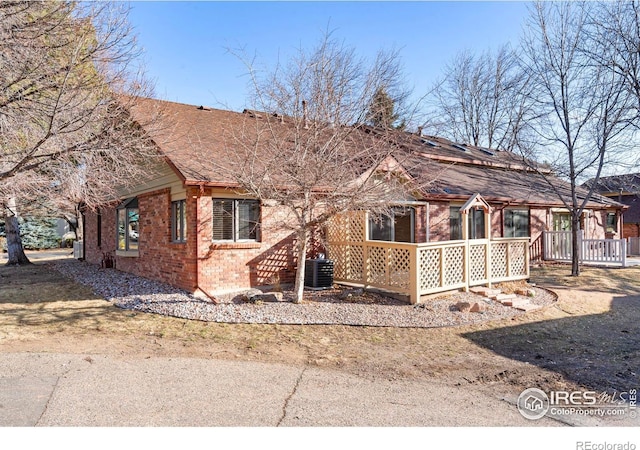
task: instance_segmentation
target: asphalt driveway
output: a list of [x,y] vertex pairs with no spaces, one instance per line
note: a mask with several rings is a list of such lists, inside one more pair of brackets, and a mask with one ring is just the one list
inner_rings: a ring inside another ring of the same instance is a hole
[[515,399],[495,398],[490,392],[462,386],[454,387],[428,381],[374,380],[328,370],[261,363],[189,358],[134,358],[91,355],[33,353],[0,353],[0,426],[63,426],[67,427],[104,426],[198,426],[202,427],[249,426],[480,426],[636,425],[627,422],[607,423],[584,419],[580,422],[566,423],[546,418],[532,422],[521,416],[514,405]]

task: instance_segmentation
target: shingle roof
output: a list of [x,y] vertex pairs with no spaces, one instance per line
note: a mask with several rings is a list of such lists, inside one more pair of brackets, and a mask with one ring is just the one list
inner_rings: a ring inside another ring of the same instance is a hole
[[[571,205],[570,187],[569,183],[549,175],[544,176],[535,172],[477,165],[454,164],[443,170],[430,194],[447,198],[455,198],[465,199],[476,193],[481,193],[483,197],[489,201],[517,204],[543,205],[560,207],[564,206],[558,195],[560,195]],[[587,205],[588,208],[614,207],[619,206],[615,201],[594,193]],[[578,188],[578,198],[581,202],[588,192],[582,188]],[[444,167],[447,163],[441,163]]]
[[[299,129],[296,134],[294,121],[277,115],[247,110],[241,113],[225,110],[152,99],[142,99],[132,111],[134,117],[140,123],[146,123],[153,117],[159,114],[166,125],[151,129],[150,134],[160,150],[188,184],[206,183],[210,185],[233,186],[235,181],[229,174],[235,168],[230,166],[242,159],[235,154],[252,154],[255,148],[255,168],[261,170],[269,159],[268,152],[276,151],[293,142],[294,138],[316,142],[322,140],[312,136],[316,132],[321,138],[323,133],[331,134],[331,130],[322,130],[317,128]],[[357,160],[359,155],[357,146],[369,145],[368,142],[379,142],[374,137],[360,130],[354,130],[341,136],[340,144],[350,150],[351,160],[362,165],[361,171],[369,169],[371,164],[367,163],[366,152],[362,152],[362,162]]]
[[[595,191],[602,194],[614,194],[618,195],[622,190],[622,193],[628,193],[635,194],[640,193],[640,173],[633,173],[631,174],[627,174],[604,177],[600,177],[596,184]],[[586,187],[590,187],[594,184],[594,180],[592,179],[583,184]]]
[[[427,197],[447,199],[465,199],[479,192],[486,200],[493,201],[562,206],[562,202],[542,175],[525,169],[522,159],[511,153],[467,145],[459,145],[443,138],[402,133],[397,158],[411,174],[418,178],[435,177],[435,182],[423,192]],[[286,139],[287,122],[281,118],[251,111],[243,113],[151,99],[142,99],[132,112],[141,124],[147,122],[160,110],[169,126],[155,127],[149,130],[151,136],[164,154],[187,183],[205,183],[215,185],[233,185],[233,180],[219,168],[230,163],[225,159],[230,143],[238,145],[238,137],[245,135],[246,130],[256,131],[256,121],[270,119]],[[617,202],[595,194],[587,206],[591,208],[620,206]],[[566,182],[548,175],[557,189],[568,198],[569,190]],[[376,139],[374,130],[368,128],[369,139]],[[273,150],[267,144],[263,141],[263,151]],[[579,189],[579,195],[583,198],[587,190]],[[549,172],[546,167],[540,166],[541,171]],[[363,161],[362,170],[369,169]]]

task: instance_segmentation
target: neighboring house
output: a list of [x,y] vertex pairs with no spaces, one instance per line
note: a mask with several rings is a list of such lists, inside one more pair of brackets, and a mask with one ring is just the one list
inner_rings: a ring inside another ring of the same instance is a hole
[[[628,206],[628,210],[625,211],[622,218],[622,235],[618,237],[624,238],[640,236],[640,173],[628,174],[604,177],[599,178],[594,190],[601,195],[612,199],[618,202]],[[613,216],[608,216],[607,231],[615,231],[618,227]],[[590,188],[593,184],[593,180],[590,180],[583,185]]]
[[[239,194],[234,183],[214,168],[226,139],[246,125],[248,120],[262,120],[258,115],[233,112],[149,99],[133,114],[147,115],[146,109],[161,107],[171,118],[173,129],[150,133],[165,159],[151,163],[155,175],[124,192],[119,202],[84,214],[84,255],[87,262],[98,264],[113,258],[117,269],[154,279],[209,297],[250,287],[291,282],[295,273],[294,240],[289,232],[274,226],[282,211],[275,205]],[[525,168],[514,154],[455,144],[445,139],[404,134],[397,151],[403,155],[400,159],[411,160],[413,175],[422,170],[435,180],[430,188],[413,199],[399,202],[392,217],[369,221],[368,240],[394,241],[418,243],[462,239],[460,207],[478,192],[492,209],[491,224],[484,224],[485,216],[479,208],[470,211],[469,238],[482,239],[489,229],[492,237],[531,237],[532,244],[538,242],[543,230],[567,229],[569,223],[567,211],[543,177]],[[581,224],[588,237],[604,238],[605,230],[603,224],[609,214],[621,215],[621,204],[597,195],[588,204]],[[568,185],[550,175],[555,187],[566,194]]]

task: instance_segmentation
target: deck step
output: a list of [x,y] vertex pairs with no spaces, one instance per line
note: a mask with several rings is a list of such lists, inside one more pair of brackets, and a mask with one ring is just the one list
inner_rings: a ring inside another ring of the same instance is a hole
[[542,306],[533,304],[529,303],[526,303],[528,304],[523,304],[514,306],[514,308],[525,312],[528,312],[540,309],[541,307]]
[[490,298],[494,300],[502,302],[500,301],[504,300],[513,299],[517,297],[515,294],[507,294],[497,293],[499,294],[495,294],[489,295]]
[[511,298],[513,299],[508,299],[501,301],[502,304],[506,306],[510,306],[515,307],[523,305],[527,305],[530,303],[528,299],[518,298]]
[[482,286],[478,287],[474,287],[470,288],[470,291],[474,293],[482,295],[487,297],[492,295],[496,295],[501,293],[501,289],[495,289]]

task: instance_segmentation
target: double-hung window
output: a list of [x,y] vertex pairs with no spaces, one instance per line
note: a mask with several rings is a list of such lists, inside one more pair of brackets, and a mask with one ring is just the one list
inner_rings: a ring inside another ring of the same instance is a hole
[[260,204],[258,200],[238,199],[213,199],[213,241],[258,241],[260,232]]
[[138,198],[132,198],[124,201],[117,208],[117,249],[123,251],[138,251],[139,233],[139,217]]
[[179,200],[171,203],[171,238],[172,242],[182,243],[186,242],[187,235],[186,226],[186,200]]

